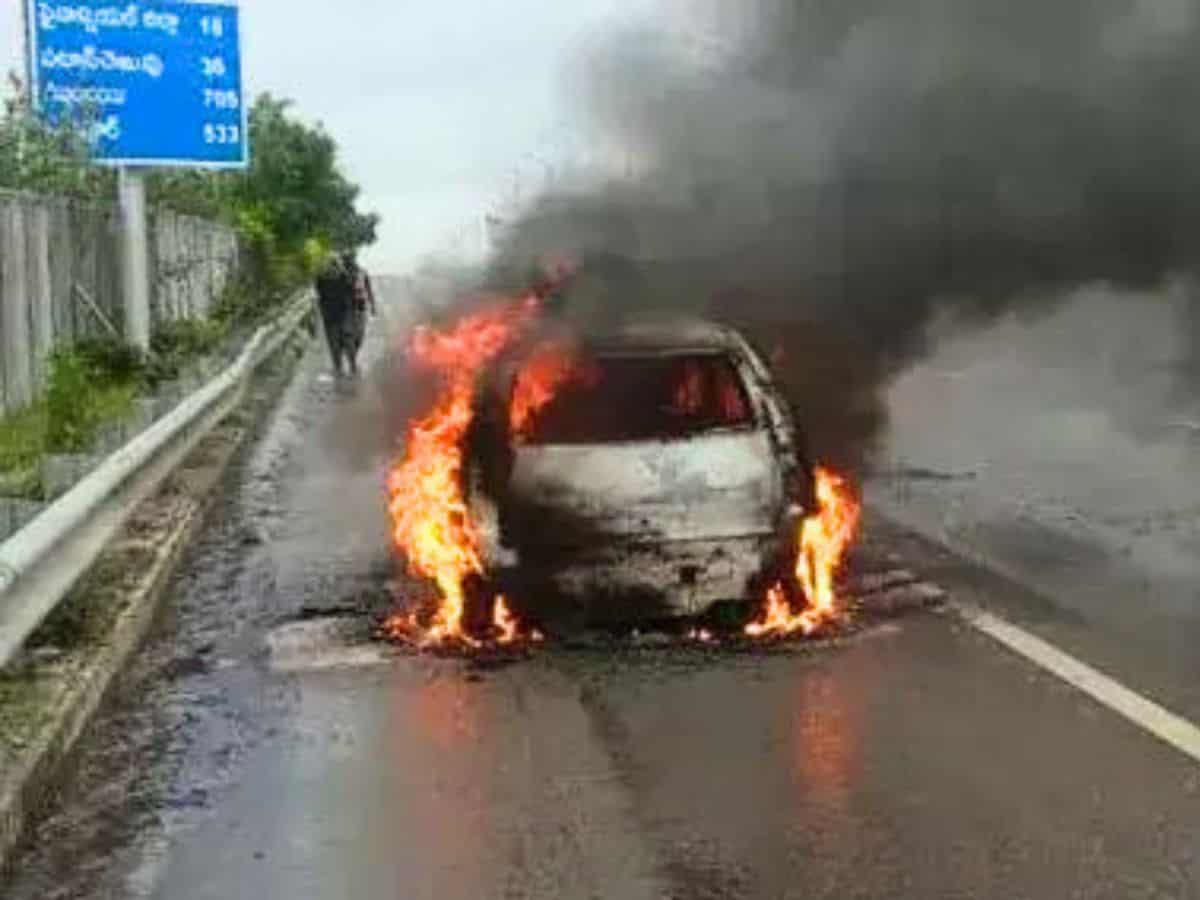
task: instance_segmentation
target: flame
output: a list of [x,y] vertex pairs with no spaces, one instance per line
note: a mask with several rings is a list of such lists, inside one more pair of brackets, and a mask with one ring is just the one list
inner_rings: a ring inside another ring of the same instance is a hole
[[509,609],[505,598],[501,595],[495,599],[493,611],[492,623],[498,632],[497,643],[502,644],[513,643],[518,638],[519,632],[518,622]]
[[704,373],[696,363],[688,361],[684,367],[680,377],[675,386],[672,404],[672,411],[679,415],[695,415],[703,408],[704,400]]
[[729,423],[740,423],[746,420],[747,416],[746,404],[741,392],[736,385],[731,382],[724,382],[720,387],[720,404],[722,421]]
[[799,548],[795,576],[807,602],[805,608],[796,614],[791,608],[781,583],[769,588],[762,617],[746,626],[745,633],[753,637],[789,635],[798,632],[809,635],[821,624],[835,616],[837,612],[834,578],[857,528],[861,508],[846,479],[825,468],[818,467],[816,471],[816,495],[819,510],[803,520],[799,532]]
[[[462,488],[463,441],[473,417],[473,392],[478,375],[537,315],[539,304],[533,297],[496,305],[460,319],[446,331],[418,327],[410,345],[411,359],[441,376],[440,392],[430,412],[410,425],[403,460],[391,471],[388,481],[393,538],[406,555],[410,572],[433,580],[441,599],[428,627],[422,630],[414,615],[397,614],[383,628],[395,637],[415,637],[422,646],[455,642],[476,646],[480,643],[463,629],[466,578],[483,574],[478,532],[471,519]],[[505,643],[515,639],[518,626],[502,597],[494,600],[493,623]]]
[[585,375],[581,370],[575,348],[563,341],[547,341],[535,349],[523,363],[515,380],[510,409],[510,431],[516,441],[527,436],[534,417],[540,409],[548,403],[565,383]]

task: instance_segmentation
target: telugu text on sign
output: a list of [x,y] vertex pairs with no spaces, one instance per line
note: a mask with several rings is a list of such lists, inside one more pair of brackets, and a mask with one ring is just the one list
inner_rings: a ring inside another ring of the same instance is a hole
[[30,66],[38,108],[52,121],[74,120],[88,127],[97,161],[130,165],[244,166],[247,158],[246,105],[242,89],[239,17],[237,6],[221,3],[142,2],[118,3],[83,0],[55,3],[29,0]]

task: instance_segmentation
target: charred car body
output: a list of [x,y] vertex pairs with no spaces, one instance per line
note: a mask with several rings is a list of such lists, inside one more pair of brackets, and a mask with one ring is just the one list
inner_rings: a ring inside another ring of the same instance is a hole
[[624,620],[703,615],[720,603],[740,604],[794,566],[796,522],[812,510],[812,475],[792,416],[758,353],[734,330],[704,321],[646,318],[582,336],[546,329],[498,360],[479,382],[465,462],[466,497],[491,585],[517,601],[534,617],[576,612],[591,620]]

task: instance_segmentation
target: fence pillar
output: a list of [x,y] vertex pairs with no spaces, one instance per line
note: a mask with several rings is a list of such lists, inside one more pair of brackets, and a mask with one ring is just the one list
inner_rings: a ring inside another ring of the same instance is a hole
[[33,392],[45,381],[48,358],[51,352],[54,340],[53,302],[50,263],[50,209],[48,203],[29,204],[25,213],[29,315]]
[[33,390],[28,307],[28,281],[25,224],[21,200],[14,199],[9,201],[0,200],[0,353],[3,372],[3,409],[10,413],[31,403]]
[[135,346],[147,351],[150,343],[150,296],[148,239],[144,181],[141,173],[123,166],[118,173],[118,204],[120,212],[122,260],[122,298],[126,339]]

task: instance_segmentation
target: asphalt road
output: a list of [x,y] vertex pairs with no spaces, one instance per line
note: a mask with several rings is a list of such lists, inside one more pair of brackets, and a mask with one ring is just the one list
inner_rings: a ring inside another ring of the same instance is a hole
[[983,561],[1033,589],[1042,601],[1030,608],[1005,606],[1005,612],[1179,713],[1200,722],[1200,426],[1200,301],[1185,289],[1139,294],[1098,289],[1084,290],[1043,318],[1005,321],[988,330],[945,341],[934,358],[900,378],[892,387],[893,426],[883,471],[868,493],[875,506],[908,526]]
[[[1200,770],[1195,762],[942,610],[880,619],[844,640],[758,655],[673,647],[546,646],[524,661],[498,668],[388,653],[364,639],[359,628],[394,576],[380,503],[396,409],[404,403],[383,364],[347,393],[321,379],[326,361],[315,351],[256,448],[240,465],[227,502],[177,582],[172,612],[88,742],[76,777],[0,893],[10,898],[387,898],[1200,897]],[[985,571],[875,516],[867,521],[871,562],[891,553],[962,600],[986,604],[1053,638],[1064,633],[1089,662],[1112,657],[1155,686],[1132,653],[1112,651],[1113,639],[1138,617],[1110,626],[1105,611],[1128,600],[1120,556],[1086,568],[1092,600],[1060,596],[1013,564],[1006,577]],[[951,490],[980,522],[1012,495],[910,472],[873,486],[892,513],[934,531],[920,511],[938,506],[923,490]],[[943,459],[922,458],[920,402],[896,426],[894,453],[911,470],[963,463],[969,448]],[[1151,591],[1135,598],[1183,626],[1193,613],[1186,596]],[[389,339],[376,328],[371,353],[386,361]]]

